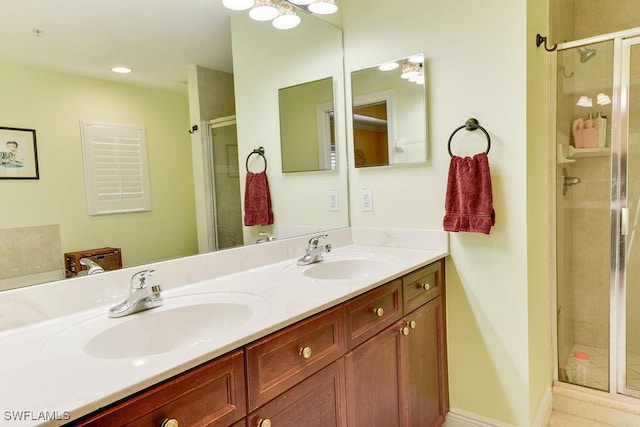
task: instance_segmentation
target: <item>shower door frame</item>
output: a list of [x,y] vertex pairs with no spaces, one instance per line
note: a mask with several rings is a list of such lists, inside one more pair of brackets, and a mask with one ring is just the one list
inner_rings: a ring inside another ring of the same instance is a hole
[[214,153],[213,147],[214,139],[214,130],[223,127],[236,125],[236,115],[211,120],[206,122],[207,128],[207,137],[203,149],[203,153],[205,177],[205,190],[207,234],[208,250],[213,251],[219,250],[219,241],[217,223],[217,209],[215,183],[215,176]]
[[[626,381],[627,366],[626,359],[626,238],[628,227],[627,182],[628,141],[630,58],[631,46],[640,45],[640,28],[627,30],[565,43],[558,44],[557,51],[561,51],[608,41],[613,41],[613,88],[611,134],[611,184],[610,217],[611,234],[610,275],[610,300],[609,389],[608,394],[614,397],[629,397],[640,398],[640,391],[628,388]],[[550,110],[553,125],[549,128],[553,136],[551,140],[556,141],[555,121],[557,116],[557,55],[553,54],[550,64],[551,77],[550,86],[551,97],[554,101]],[[552,316],[554,363],[554,379],[558,384],[558,373],[559,369],[557,335],[558,320],[557,313],[557,268],[554,263],[553,271],[555,287],[552,299],[557,314]],[[551,168],[553,188],[552,195],[556,201],[557,197],[555,190],[557,164],[553,155],[554,163]],[[557,240],[557,230],[554,222],[551,232]],[[559,383],[569,387],[585,388],[567,383]],[[557,262],[557,252],[553,257]]]

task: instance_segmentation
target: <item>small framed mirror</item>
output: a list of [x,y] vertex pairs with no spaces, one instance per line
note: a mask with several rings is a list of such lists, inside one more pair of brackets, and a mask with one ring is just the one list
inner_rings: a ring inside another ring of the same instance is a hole
[[426,162],[427,156],[427,132],[424,62],[424,54],[418,54],[351,73],[354,152],[355,167],[364,167]]
[[333,78],[327,78],[279,89],[280,138],[281,142],[282,167],[283,173],[294,172],[331,170],[336,168],[336,155],[334,115]]

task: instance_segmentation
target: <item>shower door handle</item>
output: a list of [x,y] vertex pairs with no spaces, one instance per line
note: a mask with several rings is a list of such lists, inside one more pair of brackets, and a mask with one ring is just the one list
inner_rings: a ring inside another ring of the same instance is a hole
[[628,212],[628,208],[621,208],[621,235],[625,236],[628,235],[629,229],[629,225],[628,220],[629,222]]

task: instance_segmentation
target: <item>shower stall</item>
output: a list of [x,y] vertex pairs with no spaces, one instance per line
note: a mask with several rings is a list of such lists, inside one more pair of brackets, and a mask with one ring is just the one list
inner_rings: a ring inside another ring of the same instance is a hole
[[236,116],[230,116],[208,121],[208,129],[207,138],[203,146],[205,178],[205,191],[207,211],[207,230],[209,251],[235,247],[243,245],[242,212],[236,124]]
[[557,362],[558,380],[615,394],[640,397],[640,29],[611,34],[559,45],[556,57],[556,186]]

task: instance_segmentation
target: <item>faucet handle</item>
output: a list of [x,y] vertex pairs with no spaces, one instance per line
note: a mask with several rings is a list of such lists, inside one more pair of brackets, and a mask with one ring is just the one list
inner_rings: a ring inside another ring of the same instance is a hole
[[146,269],[148,270],[143,270],[136,273],[132,276],[130,280],[131,288],[140,289],[144,288],[148,283],[148,281],[155,271],[154,269]]
[[328,234],[321,234],[310,238],[310,239],[308,243],[310,246],[317,247],[318,244],[320,239],[328,238]]

